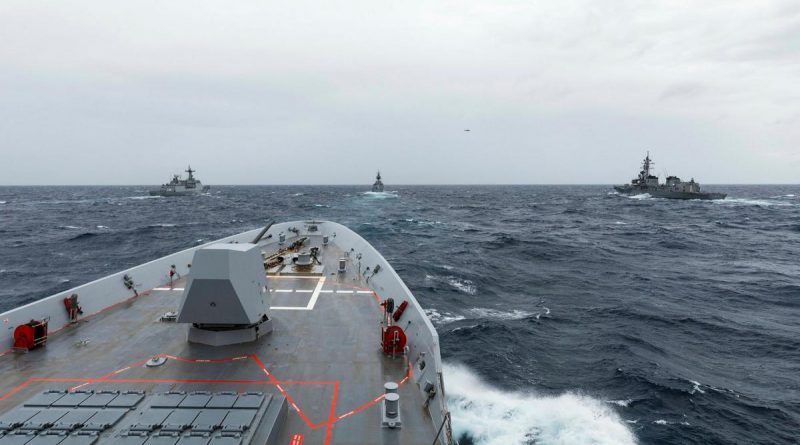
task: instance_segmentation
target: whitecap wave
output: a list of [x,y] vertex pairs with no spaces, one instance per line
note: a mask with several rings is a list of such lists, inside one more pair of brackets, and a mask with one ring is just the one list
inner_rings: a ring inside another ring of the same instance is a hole
[[437,325],[442,325],[466,319],[463,315],[453,314],[445,311],[441,312],[432,308],[423,310],[431,321],[431,322]]
[[8,201],[4,201],[0,200],[0,204],[6,204],[7,202]]
[[[526,318],[534,315],[533,313],[516,309],[509,311],[504,311],[486,308],[473,308],[468,311],[479,318],[499,320],[516,320]],[[550,313],[549,309],[546,308],[546,314]]]
[[153,199],[160,199],[165,197],[158,195],[153,196],[149,195],[142,195],[140,196],[134,196],[126,197],[126,199],[136,200]]
[[66,230],[74,230],[81,229],[81,227],[70,225],[60,225],[62,226],[58,226],[58,228]]
[[469,437],[476,445],[517,444],[584,444],[611,445],[636,444],[636,438],[623,421],[610,406],[590,397],[567,392],[555,398],[517,392],[504,392],[485,383],[467,368],[461,365],[445,364],[444,371],[448,394],[448,404],[452,415],[453,431],[456,438]]
[[622,407],[628,407],[633,400],[631,399],[623,399],[619,400],[609,400],[605,402],[611,404],[616,405]]
[[442,277],[442,276],[426,274],[425,279],[429,281],[446,283],[453,288],[468,295],[477,295],[478,288],[476,284],[470,280],[461,278],[454,276],[448,276]]
[[642,193],[644,194],[630,195],[626,195],[627,198],[641,200],[647,199],[651,199],[653,197],[648,193]]
[[740,205],[763,206],[790,206],[793,204],[788,202],[774,201],[763,199],[735,198],[731,198],[730,197],[720,200],[716,200],[712,201],[716,204],[727,205]]

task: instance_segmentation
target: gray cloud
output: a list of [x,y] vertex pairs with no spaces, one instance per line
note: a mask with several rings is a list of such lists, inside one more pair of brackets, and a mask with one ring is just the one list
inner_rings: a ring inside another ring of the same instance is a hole
[[[207,183],[368,183],[375,168],[383,169],[388,183],[605,183],[628,181],[646,149],[672,173],[709,183],[798,182],[800,131],[797,126],[800,10],[793,1],[648,2],[570,0],[566,1],[345,3],[243,1],[225,5],[208,1],[84,2],[46,5],[19,0],[0,3],[0,183],[159,183],[191,161]],[[286,162],[296,162],[300,169],[282,169]]]

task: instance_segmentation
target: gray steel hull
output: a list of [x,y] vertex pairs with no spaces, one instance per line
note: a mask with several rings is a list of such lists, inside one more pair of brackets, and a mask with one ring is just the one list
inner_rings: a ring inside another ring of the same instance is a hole
[[655,188],[636,188],[628,186],[615,186],[614,188],[618,193],[626,195],[637,195],[646,193],[657,198],[688,200],[714,200],[725,199],[727,195],[723,193],[714,193],[700,192],[696,193],[654,189]]
[[199,195],[206,192],[210,189],[210,186],[206,186],[201,189],[195,189],[178,191],[166,190],[150,190],[149,193],[150,196],[163,196],[167,197],[178,196],[188,196]]

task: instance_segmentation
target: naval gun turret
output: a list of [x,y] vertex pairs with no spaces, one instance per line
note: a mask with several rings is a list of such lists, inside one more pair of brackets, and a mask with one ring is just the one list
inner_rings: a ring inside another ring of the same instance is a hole
[[177,319],[177,323],[191,323],[188,336],[190,342],[218,346],[249,342],[272,331],[272,320],[270,316],[271,299],[267,289],[267,285],[260,248],[257,244],[243,243],[241,244],[214,244],[197,250],[194,255],[192,266],[182,298]]

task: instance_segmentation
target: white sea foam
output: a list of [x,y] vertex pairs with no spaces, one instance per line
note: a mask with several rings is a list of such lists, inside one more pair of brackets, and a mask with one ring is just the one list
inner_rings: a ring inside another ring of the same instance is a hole
[[[525,318],[534,315],[533,313],[516,309],[509,311],[504,311],[486,308],[473,308],[469,310],[469,312],[480,318],[484,318],[498,320],[515,320]],[[549,315],[549,309],[546,308]]]
[[655,424],[662,425],[666,425],[669,423],[666,420],[662,419],[658,419],[653,422]]
[[398,191],[378,192],[367,191],[362,193],[364,196],[376,199],[398,198],[399,196]]
[[125,198],[128,199],[136,200],[153,199],[158,199],[163,198],[163,196],[157,195],[143,195],[139,196],[132,196]]
[[442,277],[442,276],[426,274],[426,280],[434,282],[443,282],[463,293],[470,295],[476,295],[478,290],[477,285],[470,280],[452,276],[448,276]]
[[702,393],[700,394],[705,394],[705,391],[701,389],[701,385],[699,382],[695,381],[690,381],[693,385],[693,387],[691,391],[690,390],[690,394],[694,394],[697,392]]
[[76,230],[81,228],[81,227],[69,225],[63,225],[58,227],[62,229]]
[[624,399],[622,400],[612,400],[606,401],[606,403],[613,404],[622,407],[628,407],[632,401],[632,399]]
[[447,312],[441,312],[433,308],[429,308],[424,310],[429,319],[436,325],[442,325],[457,321],[463,320],[466,318],[462,315],[458,315]]
[[103,225],[97,225],[96,228],[99,229],[107,229],[110,227]]
[[725,205],[740,205],[763,206],[791,206],[792,204],[788,202],[773,201],[761,199],[733,198],[729,197],[721,200],[716,200],[712,201],[716,204]]
[[448,393],[448,402],[453,418],[453,429],[456,439],[468,435],[476,444],[483,445],[535,443],[544,445],[553,444],[575,444],[620,445],[637,443],[635,437],[623,421],[610,406],[590,397],[569,393],[554,397],[547,397],[517,392],[505,392],[492,387],[485,383],[467,368],[461,365],[444,364],[444,372]]
[[175,227],[176,225],[177,224],[163,223],[156,223],[158,224],[153,224],[149,225],[149,227],[154,228],[166,228]]
[[6,201],[0,201],[0,204],[5,204],[8,202]]
[[632,195],[627,196],[628,198],[633,199],[641,200],[653,198],[652,197],[649,193],[642,193],[644,194]]

